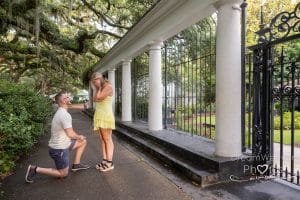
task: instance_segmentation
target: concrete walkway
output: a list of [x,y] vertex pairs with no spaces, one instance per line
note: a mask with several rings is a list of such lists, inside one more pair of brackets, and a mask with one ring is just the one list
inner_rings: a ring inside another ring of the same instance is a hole
[[[290,171],[291,161],[291,145],[283,145],[283,165],[284,171],[287,166],[288,171]],[[299,147],[295,147],[294,150],[294,172],[300,171],[300,149]],[[273,156],[274,165],[277,164],[278,169],[280,166],[280,144],[278,143],[274,143],[274,158]]]
[[158,199],[167,200],[207,199],[211,200],[222,199],[241,199],[245,200],[249,199],[297,199],[300,195],[300,190],[272,181],[248,181],[241,183],[233,182],[214,186],[204,189],[193,183],[174,171],[166,165],[163,165],[150,156],[143,154],[140,150],[115,136],[113,137],[115,145],[115,168],[112,172],[101,173],[93,167],[100,160],[100,153],[97,134],[92,133],[92,120],[79,110],[74,109],[69,111],[73,118],[74,129],[87,137],[88,145],[81,161],[92,166],[92,168],[84,171],[72,172],[66,179],[56,179],[38,174],[31,185],[24,182],[24,176],[27,166],[31,163],[46,167],[53,166],[53,162],[49,157],[47,143],[49,139],[49,133],[41,139],[40,143],[36,145],[30,156],[24,158],[18,163],[14,174],[1,181],[0,186],[0,199],[7,200],[12,200],[16,199],[21,200],[25,199],[44,200],[48,199],[54,200],[59,199],[70,200],[99,199],[108,200],[113,199],[119,200],[143,199],[154,200]]

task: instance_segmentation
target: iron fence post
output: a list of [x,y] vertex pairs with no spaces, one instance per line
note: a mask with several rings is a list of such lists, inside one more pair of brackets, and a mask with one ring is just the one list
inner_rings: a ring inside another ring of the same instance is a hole
[[245,145],[245,98],[246,100],[245,93],[245,62],[246,42],[246,10],[247,4],[246,0],[244,0],[244,1],[241,5],[242,14],[241,27],[241,132],[242,144],[242,152],[244,152],[246,148]]

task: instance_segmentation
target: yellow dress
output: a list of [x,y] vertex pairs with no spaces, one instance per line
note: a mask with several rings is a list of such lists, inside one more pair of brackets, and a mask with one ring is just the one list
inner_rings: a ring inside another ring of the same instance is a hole
[[112,96],[107,96],[104,100],[97,102],[96,103],[96,107],[94,115],[94,130],[98,130],[100,128],[111,129],[115,129],[115,120],[112,108]]

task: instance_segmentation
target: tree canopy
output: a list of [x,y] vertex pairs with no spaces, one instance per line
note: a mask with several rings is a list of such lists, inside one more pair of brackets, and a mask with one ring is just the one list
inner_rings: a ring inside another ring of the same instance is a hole
[[[49,94],[56,90],[63,87],[69,90],[75,88],[83,87],[86,82],[89,72],[97,61],[103,57],[107,52],[144,14],[157,0],[0,0],[0,78],[15,82],[21,82],[29,84],[44,93]],[[285,1],[279,0],[247,0],[247,47],[254,44],[258,41],[255,32],[259,30],[260,18],[260,9],[263,4],[264,22],[268,23],[277,13],[285,10],[290,11],[294,8],[296,1],[292,0]]]
[[286,11],[290,12],[293,11],[296,5],[297,1],[295,0],[284,0],[286,1],[278,0],[247,0],[247,31],[246,40],[247,46],[250,46],[256,44],[257,42],[258,37],[256,33],[259,30],[261,22],[261,18],[263,20],[263,24],[265,25],[269,24],[274,17],[281,12]]
[[63,87],[70,89],[77,87],[82,87],[81,76],[85,70],[90,70],[93,65],[106,54],[106,53],[130,28],[133,24],[137,22],[146,11],[156,0],[2,0],[0,3],[0,77],[15,82],[25,82],[32,85],[44,93],[50,93],[58,87]]

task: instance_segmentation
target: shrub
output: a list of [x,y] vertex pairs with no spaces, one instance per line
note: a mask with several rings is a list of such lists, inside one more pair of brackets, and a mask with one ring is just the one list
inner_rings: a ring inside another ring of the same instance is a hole
[[0,80],[0,156],[0,176],[11,170],[15,166],[14,162],[21,156],[29,151],[40,135],[43,134],[46,127],[46,122],[51,113],[51,102],[41,94],[22,85],[10,83],[6,81]]

